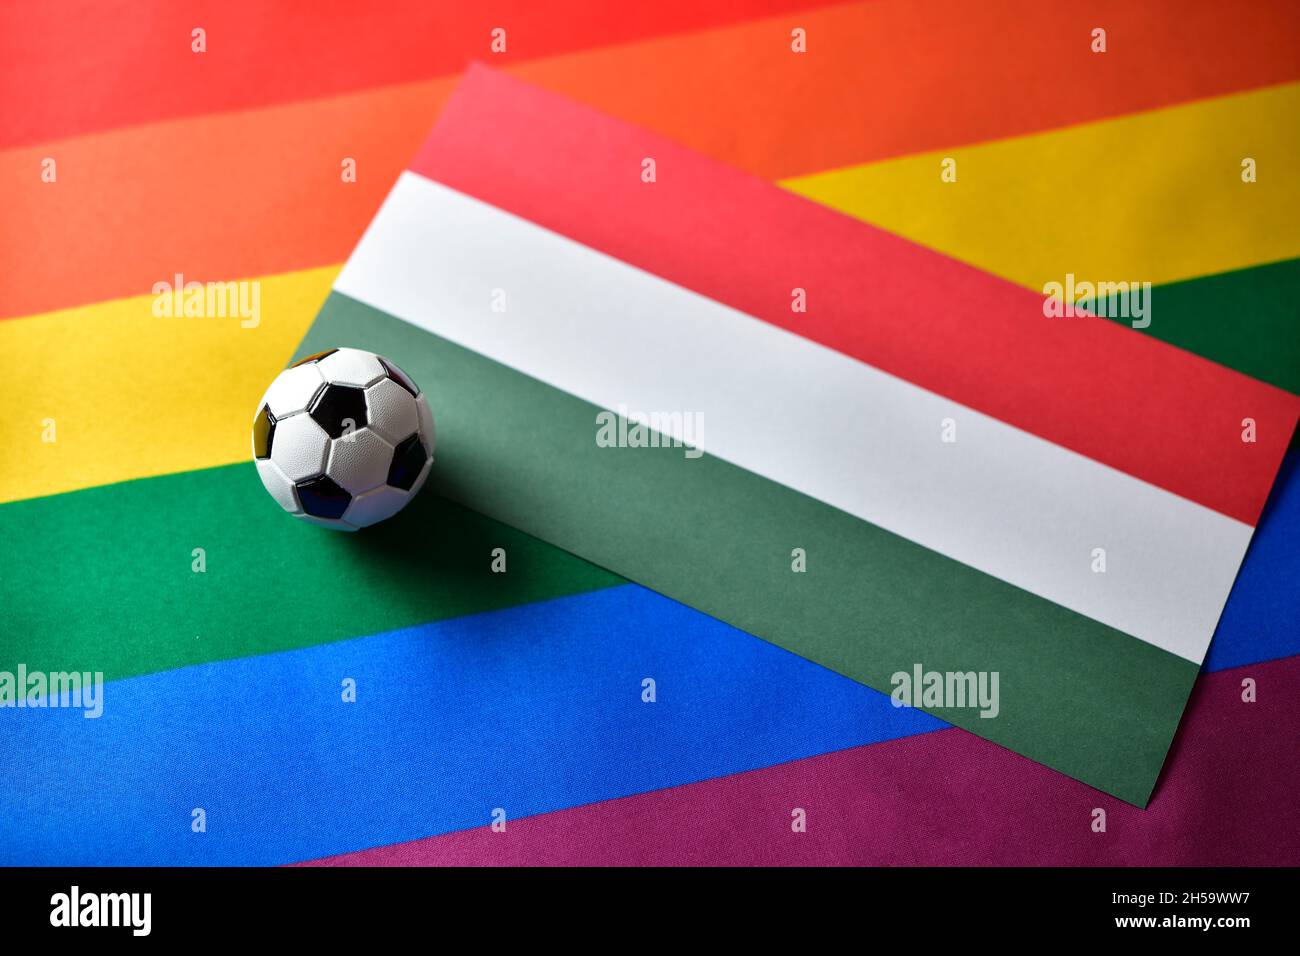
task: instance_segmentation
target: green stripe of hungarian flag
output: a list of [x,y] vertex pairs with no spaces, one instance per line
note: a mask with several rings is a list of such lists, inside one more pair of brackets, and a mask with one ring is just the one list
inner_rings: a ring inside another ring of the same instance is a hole
[[1041,297],[726,168],[654,136],[483,69],[473,69],[354,253],[300,351],[350,345],[393,356],[429,391],[441,431],[433,483],[439,492],[884,692],[898,691],[912,674],[997,675],[996,706],[941,695],[907,699],[956,724],[1137,804],[1149,796],[1300,408],[1296,397],[1106,320],[1045,318]]

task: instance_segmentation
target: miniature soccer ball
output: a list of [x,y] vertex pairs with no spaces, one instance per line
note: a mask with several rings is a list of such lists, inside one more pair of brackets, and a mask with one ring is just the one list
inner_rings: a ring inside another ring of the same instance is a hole
[[258,472],[267,491],[288,512],[312,524],[353,532],[396,514],[422,487],[431,469],[435,427],[428,402],[415,383],[393,363],[368,351],[342,347],[304,358],[279,374],[264,394],[253,421],[252,446]]

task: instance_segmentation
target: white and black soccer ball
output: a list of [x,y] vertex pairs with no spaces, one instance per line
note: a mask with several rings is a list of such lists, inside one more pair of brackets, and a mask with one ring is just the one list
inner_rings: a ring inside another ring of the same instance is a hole
[[415,383],[393,363],[368,351],[342,347],[304,358],[279,374],[264,394],[254,418],[251,442],[258,472],[267,491],[289,513],[314,524],[350,532],[373,524],[399,512],[424,484],[431,469],[435,427],[428,402]]

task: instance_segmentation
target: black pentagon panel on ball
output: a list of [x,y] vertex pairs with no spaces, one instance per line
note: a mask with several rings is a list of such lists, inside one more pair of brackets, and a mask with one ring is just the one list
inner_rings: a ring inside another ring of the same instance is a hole
[[347,385],[327,384],[313,399],[308,409],[309,414],[331,438],[339,438],[345,430],[356,431],[365,427],[367,423],[365,395],[363,389]]
[[428,459],[428,453],[417,435],[412,435],[397,446],[390,467],[387,482],[389,486],[410,491]]
[[299,500],[305,512],[313,517],[335,519],[340,518],[346,510],[351,501],[351,495],[327,476],[320,476],[297,484],[296,488]]
[[413,396],[418,396],[419,390],[415,384],[402,370],[383,358],[379,357],[380,362],[386,371],[389,378],[396,382],[406,390]]
[[258,459],[270,459],[276,422],[268,407],[264,405],[256,417],[253,427],[253,440],[255,456]]
[[289,368],[294,368],[306,364],[319,361],[338,351],[335,347],[328,350],[313,354],[305,357],[293,363]]

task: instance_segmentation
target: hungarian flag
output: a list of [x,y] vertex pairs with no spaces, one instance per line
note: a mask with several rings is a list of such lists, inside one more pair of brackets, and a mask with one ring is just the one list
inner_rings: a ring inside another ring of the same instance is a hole
[[644,131],[487,69],[473,68],[355,250],[299,352],[348,345],[399,356],[438,410],[441,443],[433,481],[438,492],[869,686],[1140,806],[1146,804],[1300,412],[1297,397],[1126,327],[1179,322],[1137,277],[1062,275],[1060,289],[1044,296],[799,197]]

